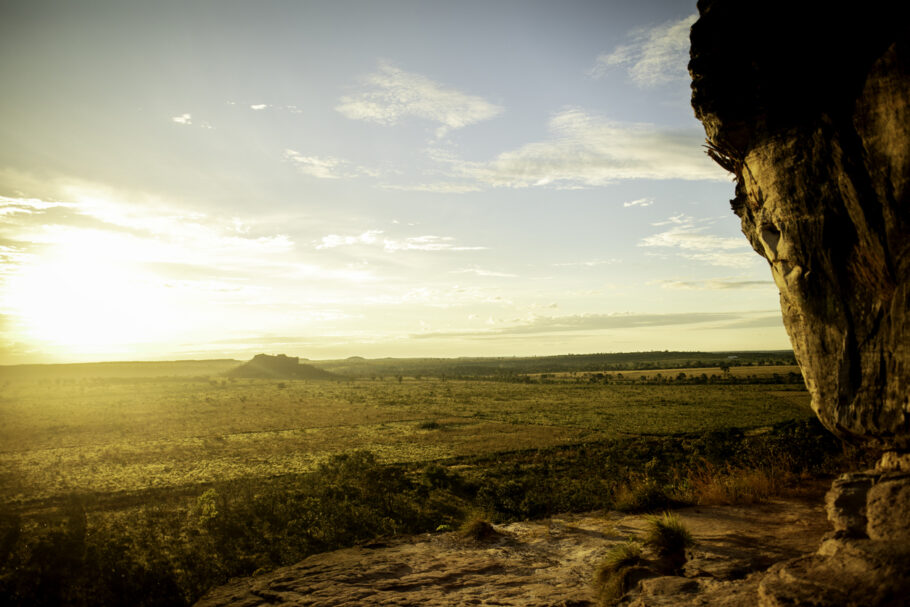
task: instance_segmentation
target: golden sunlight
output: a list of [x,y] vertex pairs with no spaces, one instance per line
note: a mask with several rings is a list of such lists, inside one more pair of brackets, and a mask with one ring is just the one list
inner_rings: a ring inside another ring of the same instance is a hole
[[110,350],[118,347],[165,339],[174,335],[179,329],[179,317],[166,289],[151,274],[143,272],[138,265],[129,261],[130,256],[124,249],[125,239],[86,230],[70,230],[56,235],[48,253],[30,263],[24,264],[11,279],[5,308],[20,321],[23,340],[35,344],[51,344],[75,354]]

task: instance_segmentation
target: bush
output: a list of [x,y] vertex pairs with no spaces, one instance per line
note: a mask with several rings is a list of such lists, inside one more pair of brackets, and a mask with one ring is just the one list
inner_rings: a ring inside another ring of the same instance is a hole
[[674,501],[663,486],[651,479],[647,479],[633,486],[626,485],[621,488],[614,499],[613,508],[622,512],[636,513],[641,512],[651,512],[667,508],[673,505]]
[[463,538],[479,541],[486,541],[496,537],[498,533],[483,513],[478,512],[474,512],[467,517],[458,530]]
[[655,516],[649,517],[649,527],[644,544],[654,551],[664,569],[669,573],[676,573],[686,561],[686,550],[695,544],[692,536],[675,514],[666,512],[661,516]]
[[595,571],[594,580],[594,586],[601,603],[605,605],[611,605],[629,591],[638,580],[650,574],[650,570],[644,567],[645,560],[642,555],[642,545],[632,541],[619,544],[610,549]]
[[782,492],[792,476],[787,470],[778,470],[774,472],[764,469],[723,468],[706,463],[690,471],[688,478],[688,494],[691,501],[700,505],[716,505],[761,503],[769,498]]

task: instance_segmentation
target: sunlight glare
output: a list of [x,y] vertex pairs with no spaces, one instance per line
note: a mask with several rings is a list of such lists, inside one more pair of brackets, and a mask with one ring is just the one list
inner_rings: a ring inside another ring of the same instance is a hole
[[124,240],[84,230],[73,230],[65,234],[53,247],[50,253],[23,267],[12,277],[5,308],[23,322],[26,340],[61,346],[74,353],[82,353],[165,339],[179,330],[177,314],[164,286],[151,275],[131,264],[122,248]]

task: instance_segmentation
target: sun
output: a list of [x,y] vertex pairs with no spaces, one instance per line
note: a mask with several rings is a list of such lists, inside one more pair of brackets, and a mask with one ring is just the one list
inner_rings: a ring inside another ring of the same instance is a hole
[[75,232],[68,238],[55,244],[49,252],[24,265],[8,280],[3,308],[11,316],[18,319],[23,340],[37,346],[49,346],[73,355],[115,351],[150,342],[159,342],[173,336],[180,323],[166,285],[122,253],[109,238],[93,238],[83,233]]

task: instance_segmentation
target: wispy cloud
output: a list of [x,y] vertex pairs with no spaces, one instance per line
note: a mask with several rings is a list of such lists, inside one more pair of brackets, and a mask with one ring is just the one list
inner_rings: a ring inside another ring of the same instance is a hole
[[267,104],[253,104],[249,106],[252,110],[256,111],[260,111],[264,110],[269,107]]
[[690,216],[680,214],[653,225],[668,227],[663,231],[645,238],[637,246],[656,248],[675,249],[678,255],[685,258],[718,266],[743,267],[753,264],[757,258],[745,238],[716,236],[707,232],[712,220],[698,220]]
[[518,275],[511,273],[507,273],[488,270],[476,267],[454,270],[449,273],[456,274],[472,274],[481,277],[491,277],[514,278]]
[[604,265],[612,265],[620,262],[621,260],[617,258],[611,258],[609,259],[605,259],[589,260],[572,262],[554,263],[549,265],[555,267],[594,267]]
[[722,278],[720,279],[692,280],[687,281],[669,280],[661,281],[659,284],[664,288],[671,289],[694,290],[731,290],[754,289],[777,289],[774,283],[771,279],[765,280],[747,280],[731,278]]
[[286,149],[284,155],[286,159],[294,163],[299,172],[308,175],[322,179],[338,179],[346,175],[344,168],[350,163],[341,159],[329,156],[325,157],[311,156],[305,156],[296,151],[291,149]]
[[456,194],[480,191],[482,188],[476,184],[451,182],[438,182],[434,183],[396,184],[380,184],[377,188],[400,191],[409,191],[439,193],[452,193]]
[[[29,264],[57,257],[75,262],[83,258],[90,260],[100,255],[115,263],[169,278],[171,287],[182,287],[192,284],[208,291],[214,280],[239,279],[247,284],[276,277],[314,278],[347,282],[366,282],[374,277],[363,269],[344,267],[327,267],[306,262],[295,255],[295,242],[289,235],[275,232],[261,226],[254,227],[237,218],[220,219],[201,214],[170,212],[160,207],[153,211],[143,206],[112,202],[93,194],[66,202],[52,202],[33,199],[0,197],[0,264],[8,271],[28,271]],[[116,256],[110,256],[110,251],[118,251]]]
[[397,294],[385,294],[368,297],[367,302],[374,305],[393,305],[416,304],[425,305],[438,308],[450,308],[476,304],[511,305],[512,302],[487,289],[454,285],[455,286],[442,288],[434,287],[416,287]]
[[388,251],[469,251],[484,250],[488,247],[478,246],[470,246],[458,245],[453,237],[441,236],[428,235],[422,236],[406,238],[402,240],[394,240],[386,239],[384,242],[384,248]]
[[295,166],[300,173],[321,179],[331,179],[354,178],[366,176],[374,178],[380,176],[380,172],[376,170],[354,164],[346,160],[331,156],[305,156],[294,149],[285,149],[284,158]]
[[707,328],[730,326],[756,322],[769,323],[768,318],[776,317],[779,323],[779,314],[773,311],[761,311],[757,312],[711,312],[653,314],[594,314],[559,316],[536,316],[532,318],[513,322],[509,325],[480,330],[469,330],[453,332],[428,332],[411,335],[415,338],[444,337],[498,337],[508,335],[523,335],[584,332],[607,330],[642,329],[641,328],[701,325]]
[[343,96],[335,109],[348,118],[367,121],[385,125],[393,125],[408,117],[424,119],[441,125],[436,131],[437,137],[441,137],[451,130],[459,129],[496,116],[502,112],[503,108],[477,96],[467,94],[436,82],[422,75],[406,72],[388,63],[381,63],[377,71],[364,79],[364,90],[354,94]]
[[548,125],[553,135],[549,140],[528,144],[516,150],[505,152],[488,162],[469,162],[460,159],[443,150],[430,149],[431,158],[450,167],[453,173],[496,187],[522,188],[547,185],[566,188],[606,185],[618,181],[632,179],[670,179],[726,181],[729,177],[702,152],[703,134],[699,129],[670,129],[642,123],[619,123],[574,108],[564,110],[553,117]]
[[375,246],[380,247],[388,252],[407,251],[467,251],[484,250],[488,247],[458,245],[454,237],[429,235],[418,236],[401,239],[382,237],[384,232],[380,230],[368,230],[358,235],[346,236],[331,234],[323,237],[316,247],[318,249],[328,249],[352,245]]
[[671,21],[649,29],[636,30],[630,33],[631,42],[616,47],[612,52],[598,56],[594,67],[590,72],[591,76],[598,78],[603,76],[612,69],[618,67],[626,69],[628,74],[635,83],[642,87],[653,87],[687,80],[688,76],[686,69],[688,59],[689,39],[689,29],[698,17],[695,13],[677,21]]
[[651,198],[640,198],[635,200],[624,202],[623,205],[624,208],[635,207],[646,207],[650,206],[654,204],[654,200]]
[[343,236],[335,234],[324,236],[316,247],[318,249],[329,249],[344,246],[381,244],[382,241],[380,237],[384,232],[380,230],[368,230],[358,235],[348,236]]
[[209,122],[205,121],[195,123],[191,114],[189,113],[185,113],[180,115],[171,117],[171,121],[174,123],[186,126],[190,126],[195,125],[201,128],[210,130],[214,128]]

